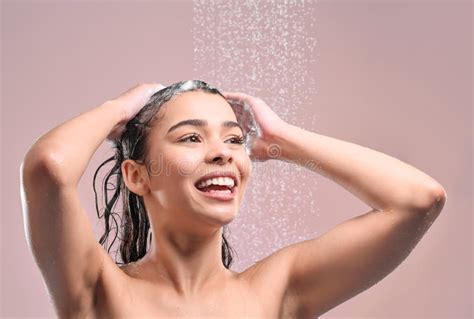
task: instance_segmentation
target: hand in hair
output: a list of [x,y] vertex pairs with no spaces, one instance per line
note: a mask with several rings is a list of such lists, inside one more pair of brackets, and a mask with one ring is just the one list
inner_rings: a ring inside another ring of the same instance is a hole
[[248,94],[236,92],[222,92],[226,99],[238,100],[248,104],[261,131],[261,137],[254,140],[251,147],[250,158],[257,161],[265,161],[269,159],[279,159],[279,155],[281,154],[281,149],[278,144],[278,138],[284,134],[286,128],[289,124],[280,118],[262,99],[248,95]]
[[110,102],[115,104],[119,107],[123,108],[123,120],[115,126],[108,136],[107,135],[107,140],[112,141],[120,137],[123,132],[128,121],[130,121],[146,104],[154,93],[166,87],[158,83],[142,83],[144,84],[139,84],[129,89],[116,98],[110,100]]

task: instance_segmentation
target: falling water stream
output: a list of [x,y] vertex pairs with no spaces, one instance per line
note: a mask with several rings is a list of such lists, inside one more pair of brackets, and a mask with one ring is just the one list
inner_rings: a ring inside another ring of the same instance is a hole
[[[309,70],[314,70],[316,39],[315,29],[316,1],[280,0],[276,1],[236,0],[193,0],[193,78],[202,80],[223,91],[242,92],[262,98],[283,120],[300,127],[298,118],[304,118],[306,123],[310,123],[309,129],[317,127],[314,111],[309,114],[310,97],[317,93],[315,75]],[[240,210],[235,220],[228,226],[230,231],[229,237],[230,245],[238,252],[232,269],[240,271],[278,249],[293,243],[314,237],[314,230],[308,228],[307,221],[319,217],[316,194],[317,184],[314,172],[292,163],[271,160],[264,162],[253,162],[252,173]],[[301,111],[303,104],[306,111]]]

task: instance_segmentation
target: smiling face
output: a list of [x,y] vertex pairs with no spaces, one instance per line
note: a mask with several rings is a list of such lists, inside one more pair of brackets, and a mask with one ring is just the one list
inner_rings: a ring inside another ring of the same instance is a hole
[[[143,196],[149,214],[156,214],[153,219],[157,218],[162,222],[180,227],[192,228],[198,222],[220,227],[231,222],[235,217],[242,200],[251,172],[251,162],[242,142],[243,132],[238,126],[236,117],[230,105],[222,96],[201,91],[189,91],[176,96],[162,106],[158,114],[159,118],[148,136],[148,178],[147,185],[150,191]],[[234,173],[237,181],[231,195],[222,195],[219,199],[217,193],[200,191],[196,186],[203,176],[215,172],[227,172]]]

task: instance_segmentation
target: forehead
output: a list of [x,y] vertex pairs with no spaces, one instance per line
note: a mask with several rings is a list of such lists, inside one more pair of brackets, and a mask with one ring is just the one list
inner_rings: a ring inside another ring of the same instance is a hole
[[192,91],[179,94],[166,103],[161,111],[164,111],[159,122],[159,130],[168,130],[169,127],[180,121],[190,119],[200,119],[207,120],[210,126],[220,126],[223,121],[237,121],[235,114],[228,102],[221,95],[198,91]]

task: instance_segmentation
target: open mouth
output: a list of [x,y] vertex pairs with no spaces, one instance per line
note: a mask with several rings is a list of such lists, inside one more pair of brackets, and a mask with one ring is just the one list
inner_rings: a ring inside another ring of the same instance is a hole
[[232,186],[232,187],[225,185],[213,185],[213,184],[205,186],[198,187],[197,183],[195,186],[200,192],[212,194],[234,194],[235,192],[236,186]]
[[194,185],[196,188],[203,196],[213,200],[228,201],[232,201],[236,196],[237,191],[236,188],[239,183],[235,173],[228,171],[221,171],[219,172],[213,172],[203,176],[197,181],[196,181]]

